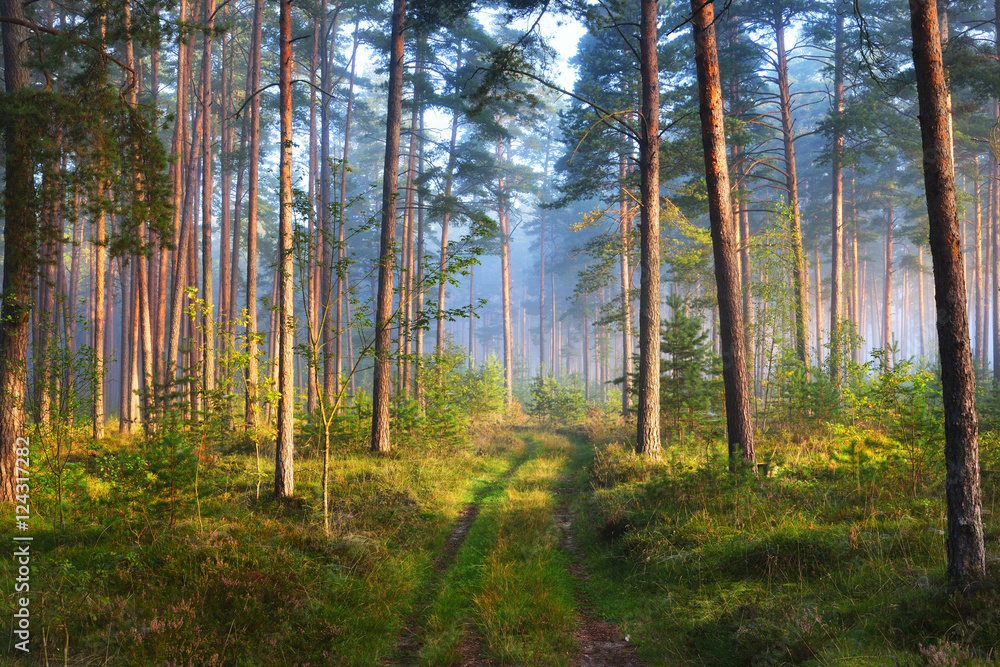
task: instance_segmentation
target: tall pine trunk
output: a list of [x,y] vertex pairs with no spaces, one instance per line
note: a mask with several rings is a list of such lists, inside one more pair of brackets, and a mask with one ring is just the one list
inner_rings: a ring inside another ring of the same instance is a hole
[[627,420],[630,416],[632,405],[632,377],[633,373],[632,344],[633,333],[632,328],[631,260],[631,231],[630,226],[632,214],[626,197],[625,184],[627,173],[627,160],[623,150],[619,156],[619,249],[620,289],[622,304],[622,415]]
[[[0,439],[0,503],[13,503],[16,496],[15,468],[18,439],[25,435],[25,416],[24,405],[27,388],[27,353],[30,331],[31,294],[39,242],[37,224],[31,204],[35,196],[35,187],[29,149],[31,138],[23,132],[15,118],[3,118],[5,140],[4,234],[6,239],[18,239],[18,250],[12,253],[13,243],[6,244],[4,255],[3,298],[0,307]],[[20,25],[4,22],[1,27],[3,43],[5,91],[10,96],[29,89],[31,76],[26,64],[30,46],[28,30]],[[20,0],[0,0],[0,16],[25,21],[24,10]]]
[[831,143],[832,198],[831,203],[831,231],[832,237],[831,260],[830,337],[830,375],[834,385],[839,387],[841,380],[842,357],[841,330],[843,291],[842,278],[843,270],[843,162],[844,140],[842,124],[844,107],[844,16],[838,3],[835,37],[833,107],[833,135]]
[[215,339],[212,244],[211,226],[213,205],[212,150],[212,116],[211,111],[212,89],[212,71],[211,67],[215,8],[215,0],[205,0],[203,19],[207,27],[203,44],[201,97],[202,113],[202,126],[201,130],[203,169],[202,180],[202,298],[204,302],[202,320],[204,342],[202,352],[202,388],[205,393],[206,406],[210,395],[215,390]]
[[498,182],[497,201],[497,209],[500,226],[501,256],[501,273],[504,374],[506,390],[506,402],[510,405],[513,401],[513,336],[511,316],[510,265],[510,230],[508,205],[503,174],[504,162],[504,150],[503,139],[499,139],[497,143],[497,163],[502,172]]
[[738,249],[738,239],[733,216],[726,147],[722,97],[715,33],[713,6],[700,0],[691,0],[704,156],[719,310],[719,324],[725,395],[730,469],[735,471],[738,465],[755,466],[756,458],[750,402],[748,369],[746,357]]
[[295,390],[293,385],[294,375],[293,364],[294,302],[292,238],[293,230],[292,157],[292,101],[291,0],[281,0],[279,18],[279,106],[281,146],[279,168],[279,271],[275,274],[280,286],[278,310],[278,348],[279,366],[277,388],[279,392],[275,470],[275,496],[280,499],[294,497],[294,469],[293,465],[294,443],[293,425]]
[[802,238],[798,185],[794,144],[794,134],[784,29],[786,20],[783,14],[781,3],[775,6],[774,25],[776,39],[777,61],[777,71],[782,140],[784,155],[788,210],[793,266],[793,281],[795,324],[795,345],[798,358],[807,369],[809,365],[807,343],[807,316],[806,269]]
[[259,379],[258,356],[257,279],[257,227],[259,184],[260,136],[260,99],[259,95],[261,67],[263,0],[255,0],[251,44],[250,87],[252,96],[250,104],[250,133],[249,140],[247,241],[246,294],[246,304],[248,319],[246,328],[247,350],[247,365],[245,379],[245,423],[248,430],[255,430],[258,426],[258,383]]
[[637,452],[657,459],[660,454],[660,307],[659,154],[659,97],[657,43],[657,0],[640,0],[640,74],[642,87],[640,149],[641,204],[640,289],[640,346],[637,430]]
[[890,204],[886,210],[885,252],[884,257],[884,290],[882,326],[882,345],[887,354],[887,358],[892,361],[889,351],[893,343],[892,318],[892,292],[893,270],[893,254],[894,208]]
[[978,423],[975,400],[976,385],[971,356],[962,250],[959,237],[954,172],[951,144],[949,94],[938,29],[936,0],[909,0],[914,59],[918,93],[925,189],[929,216],[930,242],[933,263],[945,429],[946,498],[948,511],[947,574],[953,585],[964,586],[984,577],[986,569],[978,453]]
[[387,454],[391,449],[389,416],[391,332],[393,290],[392,286],[397,202],[399,147],[402,106],[402,90],[404,47],[404,31],[406,0],[394,0],[391,24],[389,76],[382,200],[382,217],[379,256],[378,288],[376,309],[372,409],[371,450]]

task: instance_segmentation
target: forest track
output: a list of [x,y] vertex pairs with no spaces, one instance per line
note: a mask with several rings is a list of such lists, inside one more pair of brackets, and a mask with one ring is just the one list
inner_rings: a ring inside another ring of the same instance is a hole
[[[568,461],[561,473],[545,485],[545,491],[551,498],[552,518],[558,529],[558,548],[565,556],[565,574],[571,582],[572,608],[571,650],[560,657],[557,663],[585,667],[640,667],[645,664],[636,655],[635,648],[615,625],[602,618],[585,592],[585,582],[592,576],[584,563],[584,554],[573,538],[573,527],[576,517],[571,507],[582,491],[568,475],[578,471],[567,469],[574,464]],[[518,435],[528,444],[525,453],[510,465],[502,477],[482,485],[476,492],[474,498],[462,509],[447,539],[432,563],[430,573],[416,596],[413,608],[403,624],[394,650],[381,664],[389,666],[405,666],[421,664],[424,645],[431,637],[427,635],[429,614],[449,577],[469,533],[479,518],[486,496],[507,492],[511,481],[524,464],[536,457],[535,431],[526,431]],[[461,621],[461,638],[452,659],[467,667],[485,667],[504,663],[489,656],[475,620],[470,616]]]
[[[502,477],[482,485],[475,493],[472,501],[466,504],[459,514],[447,539],[432,563],[431,572],[418,594],[412,611],[403,624],[395,649],[382,664],[393,667],[419,664],[420,649],[423,644],[422,633],[423,620],[449,570],[453,565],[469,531],[478,517],[483,499],[492,491],[505,487],[516,472],[534,454],[534,449],[529,446],[528,450],[511,465]],[[494,664],[482,658],[482,642],[471,623],[466,631],[462,647],[462,665],[484,666]]]
[[[574,582],[574,597],[577,620],[575,634],[578,651],[572,664],[578,667],[642,667],[645,663],[636,655],[635,648],[615,625],[599,617],[592,603],[584,591],[583,584],[591,575],[585,564],[582,551],[573,539],[572,528],[576,518],[569,506],[569,496],[580,492],[573,486],[552,487],[556,498],[555,513],[561,536],[561,547],[572,557],[569,572]],[[557,481],[567,484],[572,482],[572,478],[564,477]]]

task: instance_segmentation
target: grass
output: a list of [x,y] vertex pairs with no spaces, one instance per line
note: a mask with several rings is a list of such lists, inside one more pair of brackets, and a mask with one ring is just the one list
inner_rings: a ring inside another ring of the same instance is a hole
[[[75,457],[67,475],[66,529],[59,529],[50,476],[38,471],[33,488],[32,655],[26,657],[5,649],[14,664],[44,664],[45,659],[70,664],[160,665],[165,664],[325,664],[373,665],[393,649],[397,631],[461,507],[470,499],[475,486],[502,474],[513,455],[501,448],[478,456],[471,446],[403,448],[394,457],[375,457],[358,446],[344,445],[332,461],[331,490],[332,532],[323,534],[320,495],[320,460],[304,445],[297,460],[295,501],[279,504],[269,500],[273,464],[265,464],[259,498],[256,456],[250,454],[197,451],[184,442],[165,447],[111,438]],[[0,560],[0,579],[13,582],[15,562]],[[4,590],[4,603],[13,609],[13,590]]]
[[770,461],[774,475],[759,479],[727,473],[721,442],[711,446],[669,445],[661,462],[641,460],[619,445],[602,443],[595,449],[580,437],[575,466],[588,469],[590,485],[581,500],[581,536],[596,575],[587,584],[600,609],[638,639],[641,654],[652,664],[988,664],[1000,658],[1000,576],[996,488],[983,486],[990,584],[973,596],[950,592],[945,581],[943,484],[938,463],[932,463],[917,480],[891,445],[873,435],[865,443],[833,437],[799,444],[765,443],[759,459]]
[[505,664],[566,665],[575,654],[572,582],[567,570],[569,558],[559,545],[559,530],[554,517],[554,500],[551,487],[566,469],[570,445],[564,438],[536,433],[523,433],[530,454],[513,470],[510,479],[497,484],[482,500],[482,508],[428,612],[424,632],[425,642],[420,662],[433,665],[459,664],[466,635],[474,632],[484,654]]

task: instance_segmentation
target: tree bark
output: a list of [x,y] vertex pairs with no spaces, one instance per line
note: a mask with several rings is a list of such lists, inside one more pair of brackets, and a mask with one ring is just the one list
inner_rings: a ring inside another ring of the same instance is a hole
[[641,201],[641,220],[640,347],[637,430],[637,452],[657,459],[660,454],[660,312],[659,149],[659,95],[657,55],[657,0],[640,0],[640,72],[642,89],[640,151]]
[[202,292],[201,297],[204,302],[202,321],[204,341],[202,352],[202,388],[205,393],[206,406],[209,399],[209,394],[215,390],[215,336],[214,313],[212,241],[211,227],[213,204],[212,153],[212,116],[211,112],[212,90],[212,38],[214,27],[215,0],[205,0],[203,19],[207,27],[203,43],[201,99],[202,111],[202,127],[201,131],[203,167],[202,182]]
[[619,155],[619,226],[620,286],[622,305],[622,416],[629,420],[632,406],[632,378],[633,370],[632,347],[632,306],[631,283],[631,222],[632,216],[626,196],[625,181],[627,174],[627,161],[624,151]]
[[739,464],[748,467],[756,465],[756,457],[750,403],[748,372],[746,358],[737,235],[734,223],[729,179],[721,88],[712,4],[691,0],[704,156],[709,199],[710,220],[719,308],[719,323],[725,394],[730,469],[735,471]]
[[503,335],[504,372],[506,391],[506,402],[509,406],[513,401],[513,336],[511,316],[510,267],[510,230],[508,205],[505,187],[505,179],[503,175],[504,161],[504,153],[503,138],[497,141],[497,163],[501,173],[498,184],[497,199],[497,209],[500,226],[501,246],[501,275]]
[[985,365],[987,361],[986,326],[987,319],[985,315],[986,303],[986,295],[983,285],[984,268],[982,236],[983,232],[981,198],[981,180],[979,170],[979,159],[977,154],[974,158],[974,179],[973,187],[974,209],[973,252],[974,256],[973,275],[973,287],[976,311],[975,330],[976,337],[975,358],[981,364]]
[[891,323],[892,311],[893,250],[894,207],[890,204],[886,209],[886,221],[884,267],[884,288],[882,334],[882,345],[887,354],[887,358],[891,361],[890,349],[893,343],[893,335]]
[[248,430],[256,430],[258,423],[258,381],[259,377],[257,340],[258,336],[257,297],[257,227],[259,186],[260,134],[260,96],[256,93],[260,86],[262,36],[263,0],[255,0],[253,19],[250,76],[250,86],[253,96],[250,103],[250,122],[248,180],[248,193],[246,293],[246,304],[248,319],[246,328],[247,348],[247,364],[245,380],[245,423]]
[[[32,287],[37,259],[39,238],[36,218],[32,206],[35,196],[33,169],[29,148],[30,138],[20,131],[16,119],[7,117],[4,121],[5,144],[4,233],[6,239],[18,239],[16,250],[10,241],[5,245],[4,260],[3,297],[0,307],[0,503],[14,503],[16,495],[16,449],[21,446],[17,439],[26,435],[24,405],[27,388],[27,351],[30,333],[30,315],[32,307]],[[20,25],[4,22],[2,26],[5,90],[9,96],[30,87],[30,72],[26,64],[30,46],[28,30]],[[20,0],[0,0],[0,16],[25,21],[24,10]]]
[[986,569],[978,453],[978,423],[975,400],[976,385],[972,364],[967,315],[966,292],[955,195],[954,164],[952,159],[948,89],[942,54],[935,0],[909,0],[914,59],[918,93],[925,187],[929,218],[930,240],[935,281],[935,293],[945,424],[946,497],[948,510],[947,573],[952,585],[964,586],[984,577]]
[[784,32],[785,22],[781,3],[775,6],[774,25],[776,38],[777,60],[777,70],[782,139],[786,169],[786,184],[788,199],[788,211],[793,260],[793,282],[795,322],[795,342],[797,355],[807,370],[809,365],[807,342],[807,306],[805,258],[803,249],[796,164],[794,145],[794,136]]
[[293,363],[294,299],[292,241],[293,229],[292,160],[292,99],[291,0],[280,0],[279,27],[279,105],[281,145],[279,167],[279,238],[279,270],[276,276],[280,282],[278,320],[278,347],[279,367],[277,388],[279,392],[275,473],[275,495],[279,500],[294,497],[294,440],[293,425],[295,392]]
[[[346,210],[348,162],[355,82],[357,48],[360,42],[358,34],[358,25],[356,22],[354,32],[354,44],[351,60],[351,71],[345,120],[344,149],[341,167],[340,189],[340,200],[337,249],[338,269],[337,273],[336,340],[336,384],[339,389],[344,366],[344,339],[347,338],[347,365],[349,369],[353,363],[353,349],[350,329],[346,326],[350,321],[349,309],[346,235]],[[351,379],[352,387],[354,380],[353,373]]]
[[[448,160],[445,176],[445,187],[444,191],[445,207],[442,220],[439,264],[437,333],[436,340],[436,352],[439,357],[444,354],[444,337],[446,273],[448,252],[448,235],[452,205],[452,193],[456,160],[456,149],[460,108],[456,100],[452,115]],[[456,50],[456,73],[462,68],[462,45],[460,40]],[[460,91],[456,82],[454,93],[457,99]],[[542,262],[542,279],[544,282],[544,256]],[[542,240],[542,246],[544,254],[544,227],[543,225]]]
[[399,147],[402,106],[402,90],[404,47],[404,31],[406,0],[394,0],[391,24],[389,76],[382,200],[382,215],[379,258],[379,270],[375,330],[372,427],[371,434],[371,448],[374,452],[387,453],[391,450],[389,415],[391,332],[393,289],[392,285],[397,202]]
[[831,158],[832,185],[831,206],[831,228],[832,238],[831,261],[830,338],[830,376],[834,385],[839,388],[841,380],[842,356],[841,329],[843,294],[842,276],[843,271],[843,168],[844,137],[842,129],[844,105],[844,17],[838,2],[835,37],[833,107],[833,130]]

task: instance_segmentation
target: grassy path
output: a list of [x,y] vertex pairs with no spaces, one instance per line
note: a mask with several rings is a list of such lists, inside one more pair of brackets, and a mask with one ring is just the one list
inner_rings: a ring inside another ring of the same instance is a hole
[[527,444],[524,456],[511,462],[505,477],[479,488],[473,501],[466,507],[437,559],[403,630],[390,664],[471,665],[510,664],[582,665],[641,665],[613,626],[597,618],[583,596],[581,582],[587,577],[569,531],[574,517],[569,502],[579,490],[571,481],[584,479],[571,442],[563,436],[528,430],[516,433]]

